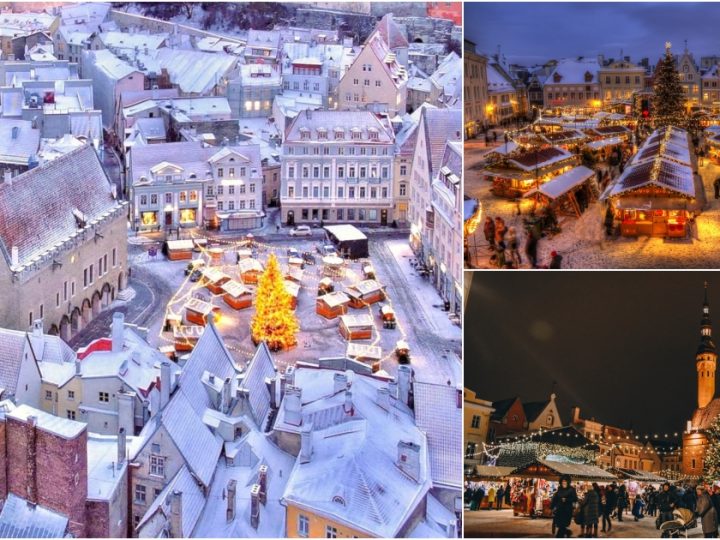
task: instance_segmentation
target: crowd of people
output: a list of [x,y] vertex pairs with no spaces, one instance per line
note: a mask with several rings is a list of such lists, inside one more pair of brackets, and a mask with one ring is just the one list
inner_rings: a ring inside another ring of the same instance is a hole
[[465,502],[470,511],[484,510],[489,511],[512,508],[514,515],[552,518],[552,534],[560,539],[572,536],[573,523],[579,527],[579,536],[589,538],[597,537],[599,533],[610,533],[615,522],[630,520],[637,522],[648,517],[655,518],[655,525],[658,530],[665,523],[674,520],[673,512],[677,509],[686,508],[695,517],[706,538],[717,538],[720,513],[720,486],[708,487],[701,484],[695,487],[687,485],[676,486],[668,482],[657,488],[652,485],[641,486],[635,482],[629,485],[615,482],[601,486],[597,483],[584,483],[573,485],[569,476],[562,476],[558,483],[542,481],[519,480],[503,482],[467,482],[465,488]]
[[[518,268],[524,262],[519,250],[520,240],[518,232],[514,226],[507,227],[502,217],[486,217],[483,227],[483,233],[489,247],[491,265],[500,268]],[[540,268],[537,252],[539,240],[545,235],[545,230],[557,230],[557,219],[551,209],[545,208],[541,216],[530,216],[530,219],[524,221],[527,234],[525,238],[524,253],[531,268]],[[553,250],[550,260],[543,268],[558,269],[562,267],[562,255]]]

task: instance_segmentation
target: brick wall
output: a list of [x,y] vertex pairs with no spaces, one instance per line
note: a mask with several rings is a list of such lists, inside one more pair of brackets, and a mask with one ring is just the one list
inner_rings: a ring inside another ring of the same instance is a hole
[[109,505],[107,502],[93,501],[88,501],[86,506],[87,530],[87,536],[93,538],[109,538],[113,536],[110,534],[109,513]]

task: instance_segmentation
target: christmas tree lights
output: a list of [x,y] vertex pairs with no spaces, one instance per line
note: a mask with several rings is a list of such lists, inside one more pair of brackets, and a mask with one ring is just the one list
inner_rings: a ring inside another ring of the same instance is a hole
[[256,299],[256,311],[251,323],[251,333],[253,342],[257,344],[264,341],[272,351],[286,350],[294,347],[297,343],[296,335],[299,329],[299,325],[292,307],[292,298],[286,289],[276,256],[272,253],[268,259],[266,268],[259,278]]

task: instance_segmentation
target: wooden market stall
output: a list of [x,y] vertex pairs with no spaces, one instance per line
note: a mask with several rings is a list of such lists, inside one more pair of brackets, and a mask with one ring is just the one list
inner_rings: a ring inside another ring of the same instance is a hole
[[323,275],[329,277],[341,277],[344,275],[345,263],[344,259],[336,255],[329,255],[322,258],[323,266]]
[[346,356],[352,359],[372,366],[373,372],[377,372],[380,368],[380,363],[382,359],[382,348],[378,346],[358,343],[354,342],[349,342],[346,351]]
[[341,315],[339,329],[341,335],[347,340],[358,340],[371,339],[374,327],[373,317],[366,313],[353,315]]
[[260,275],[263,271],[263,266],[257,259],[249,258],[239,260],[238,264],[238,268],[241,280],[245,284],[257,284]]
[[362,308],[374,303],[384,300],[386,297],[384,286],[374,279],[366,279],[355,284],[347,288],[346,293],[350,298],[350,306],[357,309]]
[[396,328],[397,323],[396,316],[394,309],[389,305],[382,305],[379,310],[379,315],[385,329],[392,329]]
[[289,266],[285,272],[284,277],[289,280],[293,281],[299,284],[302,282],[304,271],[300,268],[296,266]]
[[301,271],[304,267],[304,261],[302,258],[298,257],[289,257],[288,262],[289,267],[294,268],[301,269]]
[[210,317],[212,316],[218,319],[220,315],[220,309],[210,303],[198,298],[191,298],[184,304],[185,318],[188,322],[196,325],[205,326],[208,322]]
[[599,141],[609,139],[617,139],[621,142],[625,142],[629,141],[632,131],[627,127],[623,125],[605,125],[590,128],[585,131],[586,134],[595,141]]
[[169,240],[165,242],[164,249],[169,260],[188,260],[193,258],[193,252],[194,244],[192,240]]
[[580,145],[588,140],[588,136],[579,130],[571,129],[541,133],[540,135],[540,139],[547,144],[560,147],[568,150],[572,147]]
[[374,268],[372,264],[370,263],[364,263],[361,268],[362,274],[365,279],[376,279],[376,273]]
[[350,299],[343,291],[336,291],[334,292],[330,292],[318,297],[316,301],[316,313],[328,319],[334,319],[347,313],[348,306]]
[[643,145],[621,176],[608,186],[600,199],[609,201],[615,217],[620,223],[620,235],[628,236],[686,237],[689,232],[689,222],[702,207],[702,201],[697,198],[693,159],[689,151],[689,141],[687,133],[676,128],[669,127],[655,132]]
[[248,308],[252,305],[252,292],[241,283],[234,280],[229,280],[222,287],[224,294],[223,299],[226,304],[237,310]]
[[194,325],[184,325],[173,328],[173,337],[175,350],[178,352],[187,352],[192,350],[195,346],[197,342],[204,332],[204,326]]
[[332,225],[324,227],[327,240],[331,242],[336,248],[338,252],[351,259],[355,259],[368,257],[368,239],[366,235],[356,227],[350,224],[342,224],[338,225]]
[[210,257],[210,263],[213,265],[221,265],[223,260],[224,252],[223,248],[217,247],[213,247],[207,250]]
[[510,198],[520,197],[537,185],[547,182],[553,177],[565,172],[574,166],[578,160],[577,156],[559,148],[548,147],[531,150],[526,150],[522,148],[510,155],[504,156],[494,163],[488,165],[482,171],[483,176],[494,183],[491,190],[495,196]]
[[569,475],[572,481],[602,482],[609,483],[617,480],[617,477],[609,472],[595,465],[586,463],[577,463],[569,461],[558,461],[546,459],[537,459],[512,471],[512,477],[523,478],[540,478],[557,482],[562,475]]
[[248,248],[242,248],[237,251],[237,259],[238,261],[242,259],[252,258],[252,250]]
[[318,283],[318,290],[317,292],[318,296],[324,295],[328,293],[334,292],[335,287],[333,281],[328,277],[323,277]]
[[214,294],[221,294],[223,291],[223,285],[232,279],[221,270],[215,267],[206,267],[201,271],[203,283],[208,290]]
[[291,280],[285,279],[284,282],[285,289],[291,298],[291,307],[294,311],[297,307],[298,296],[300,291],[300,284],[296,282]]
[[579,217],[591,202],[597,200],[600,195],[596,180],[596,172],[584,166],[578,166],[542,185],[538,189],[534,189],[527,193],[525,197],[534,197],[538,202],[551,207],[558,214],[575,217]]

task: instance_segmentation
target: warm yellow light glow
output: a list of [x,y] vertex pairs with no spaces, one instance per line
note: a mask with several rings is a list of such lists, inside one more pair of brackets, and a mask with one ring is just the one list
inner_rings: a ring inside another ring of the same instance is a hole
[[256,301],[256,312],[251,323],[251,332],[253,341],[257,344],[264,340],[272,351],[289,349],[297,344],[296,334],[299,330],[299,324],[292,307],[292,298],[285,286],[283,276],[275,255],[271,254],[268,259],[266,269],[259,277]]

